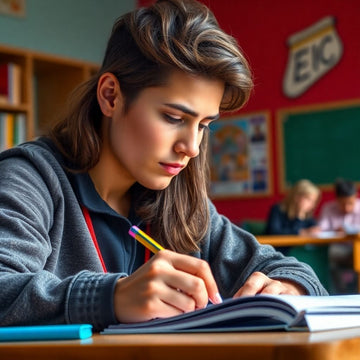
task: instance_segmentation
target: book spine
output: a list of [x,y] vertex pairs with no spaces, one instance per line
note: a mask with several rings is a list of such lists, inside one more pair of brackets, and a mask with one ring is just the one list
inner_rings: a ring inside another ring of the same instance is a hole
[[26,141],[26,118],[25,114],[21,113],[14,113],[0,112],[0,151],[5,150],[22,143]]
[[0,113],[0,151],[6,150],[5,149],[5,113],[1,112]]
[[8,64],[0,64],[0,103],[7,103],[9,102],[8,95]]
[[25,114],[21,113],[17,113],[15,116],[14,131],[14,137],[13,146],[15,146],[22,143],[26,141],[26,118]]
[[21,66],[17,64],[13,63],[6,63],[4,64],[0,64],[0,104],[6,104],[19,105],[21,102]]
[[6,133],[5,138],[5,149],[7,149],[11,148],[14,144],[14,114],[10,113],[6,113],[5,122],[5,129]]

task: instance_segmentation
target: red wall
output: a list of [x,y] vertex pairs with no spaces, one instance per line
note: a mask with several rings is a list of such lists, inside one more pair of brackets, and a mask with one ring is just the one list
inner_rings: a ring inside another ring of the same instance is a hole
[[[242,219],[251,218],[264,219],[271,205],[283,196],[280,189],[279,169],[277,149],[276,118],[277,109],[315,104],[328,103],[360,98],[360,2],[356,0],[304,0],[300,2],[285,0],[202,0],[214,13],[223,29],[235,37],[249,60],[254,74],[255,82],[254,92],[249,102],[241,112],[248,112],[269,110],[271,115],[273,191],[271,196],[267,196],[252,198],[238,198],[214,201],[220,213],[224,214],[234,221],[239,223]],[[282,92],[282,83],[288,56],[288,48],[285,42],[289,36],[308,27],[328,15],[335,16],[337,22],[335,26],[342,41],[344,49],[342,57],[339,63],[298,98],[294,99],[287,98]],[[322,202],[333,198],[332,191],[323,191]],[[139,0],[139,6],[152,1]]]

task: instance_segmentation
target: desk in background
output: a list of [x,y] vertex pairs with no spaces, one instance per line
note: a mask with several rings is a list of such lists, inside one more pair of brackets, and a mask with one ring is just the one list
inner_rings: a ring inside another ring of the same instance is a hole
[[349,329],[315,333],[301,332],[267,332],[245,333],[181,334],[125,335],[103,335],[95,334],[92,338],[84,340],[17,343],[0,343],[0,359],[47,360],[67,359],[88,360],[110,359],[179,360],[188,360],[192,359],[201,360],[232,360],[236,359],[245,360],[332,360],[344,359],[349,360],[358,360],[360,352],[360,328]]
[[271,245],[275,247],[282,246],[303,246],[309,244],[324,245],[328,245],[332,243],[336,243],[347,242],[351,241],[353,244],[353,264],[354,270],[358,276],[358,290],[360,293],[360,234],[354,234],[356,235],[339,236],[322,238],[320,237],[314,237],[294,235],[268,235],[256,236],[257,240],[262,244],[267,244]]

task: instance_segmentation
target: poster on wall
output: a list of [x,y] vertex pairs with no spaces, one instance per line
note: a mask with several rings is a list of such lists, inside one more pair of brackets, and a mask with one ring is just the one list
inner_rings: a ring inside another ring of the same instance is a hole
[[25,0],[0,0],[0,15],[2,14],[11,16],[20,17],[25,17]]
[[227,197],[234,197],[254,195],[270,194],[271,190],[271,179],[270,175],[271,167],[269,155],[270,151],[270,143],[268,114],[265,112],[260,113],[244,114],[235,117],[223,118],[219,121],[211,125],[209,149],[211,178],[210,194],[212,198]]

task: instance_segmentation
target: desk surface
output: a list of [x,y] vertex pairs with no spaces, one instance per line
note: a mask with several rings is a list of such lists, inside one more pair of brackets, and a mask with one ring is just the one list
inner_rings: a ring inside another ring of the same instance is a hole
[[[0,343],[0,359],[49,360],[65,359],[90,360],[108,359],[183,360],[195,359],[218,360],[236,359],[247,360],[350,360],[358,360],[360,355],[360,328],[349,329],[315,333],[301,332],[274,332],[242,333],[188,334],[136,335],[103,335],[95,334],[91,339],[68,341],[26,342]],[[332,241],[346,241],[350,238],[319,239],[294,236],[258,236],[259,242],[275,245],[302,245],[306,243],[328,243]]]
[[316,237],[293,235],[264,235],[256,237],[260,244],[268,244],[276,247],[279,246],[302,246],[307,244],[326,245],[331,243],[352,242],[353,244],[353,266],[354,270],[358,275],[358,290],[360,293],[360,234],[355,234],[351,235],[320,238],[322,237]]
[[360,237],[358,233],[353,235],[326,237],[307,236],[291,235],[266,235],[256,236],[257,240],[262,244],[269,244],[275,246],[294,246],[310,244],[324,244],[346,242],[350,241],[351,242],[356,242],[360,241]]
[[123,335],[103,335],[95,334],[91,339],[68,341],[28,342],[0,343],[0,359],[55,360],[60,359],[82,359],[86,360],[113,359],[179,360],[198,359],[214,360],[239,359],[248,360],[252,359],[271,360],[336,360],[341,359],[352,360],[359,359],[360,349],[360,328],[348,329],[314,333],[298,332],[229,333],[199,334]]

